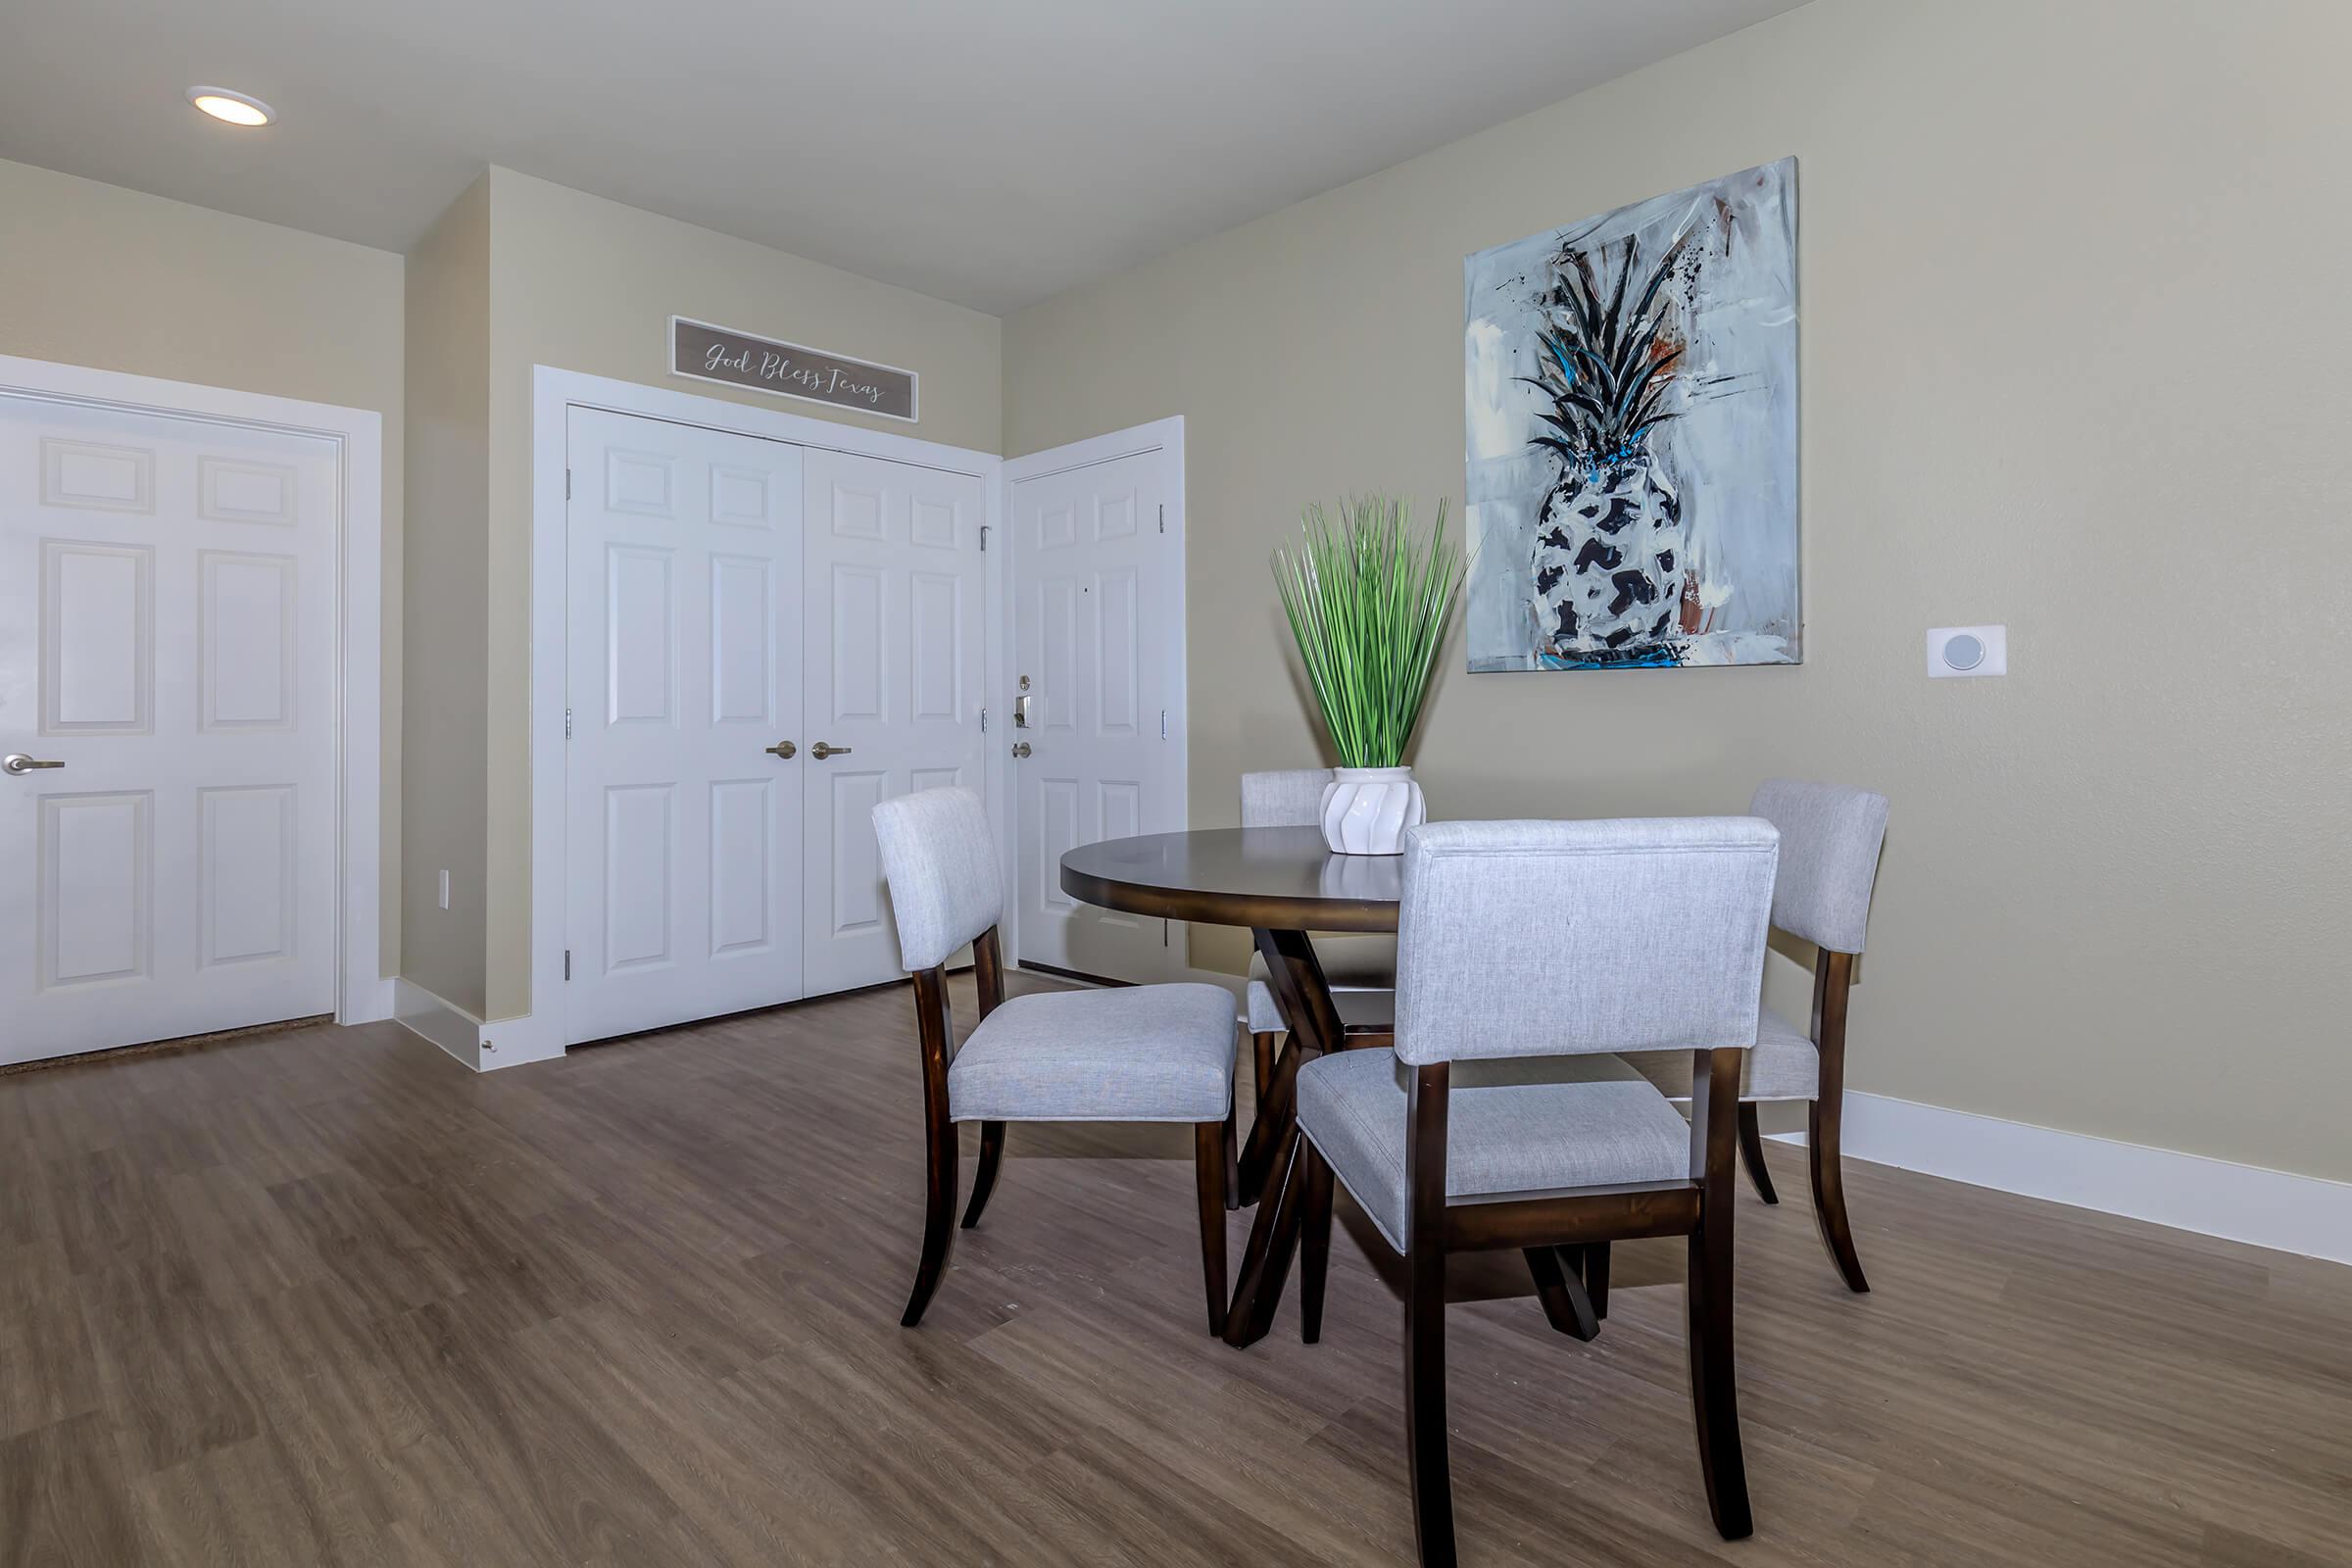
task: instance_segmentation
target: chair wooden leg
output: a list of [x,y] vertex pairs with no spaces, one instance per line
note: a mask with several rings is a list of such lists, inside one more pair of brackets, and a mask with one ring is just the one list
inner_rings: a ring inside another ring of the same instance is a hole
[[1223,1140],[1225,1168],[1224,1183],[1224,1207],[1229,1212],[1237,1211],[1242,1205],[1241,1200],[1239,1164],[1240,1156],[1240,1142],[1238,1132],[1238,1102],[1230,1106],[1223,1127]]
[[927,1139],[925,1222],[921,1255],[914,1284],[902,1314],[902,1328],[917,1326],[945,1272],[955,1236],[958,1143],[954,1124],[942,1118],[929,1132]]
[[1538,1298],[1552,1329],[1583,1342],[1590,1342],[1598,1336],[1598,1319],[1579,1274],[1563,1268],[1563,1258],[1575,1256],[1575,1250],[1533,1246],[1522,1250],[1537,1287]]
[[1422,1568],[1453,1568],[1456,1562],[1447,1446],[1444,1319],[1446,1256],[1442,1247],[1413,1249],[1408,1257],[1405,1333],[1407,1455],[1419,1557]]
[[954,1036],[944,969],[935,967],[912,976],[922,1066],[926,1177],[926,1204],[922,1250],[914,1283],[902,1315],[902,1327],[916,1327],[944,1274],[955,1235],[959,1137],[952,1117],[947,1073]]
[[1254,1093],[1262,1100],[1271,1084],[1275,1065],[1275,1047],[1280,1037],[1277,1032],[1253,1032],[1251,1038]]
[[1299,1259],[1301,1314],[1300,1343],[1312,1345],[1319,1342],[1330,1246],[1334,1190],[1334,1173],[1310,1141],[1301,1139],[1298,1156],[1302,1210]]
[[1743,1102],[1739,1107],[1739,1137],[1741,1158],[1747,1174],[1760,1199],[1768,1205],[1778,1204],[1777,1194],[1765,1160],[1756,1104]]
[[1224,1330],[1228,1305],[1227,1291],[1226,1186],[1229,1141],[1229,1121],[1221,1120],[1196,1123],[1196,1167],[1200,1242],[1209,1335],[1220,1335]]
[[1808,1156],[1815,1212],[1824,1243],[1849,1290],[1859,1295],[1870,1290],[1855,1248],[1842,1188],[1839,1102],[1817,1099],[1808,1108]]
[[962,1229],[974,1229],[991,1195],[998,1176],[1005,1140],[1005,1123],[1001,1121],[982,1121],[979,1159],[973,1188],[961,1221]]
[[1720,1535],[1727,1540],[1745,1539],[1752,1531],[1738,1415],[1733,1332],[1734,1324],[1732,1248],[1720,1228],[1703,1224],[1689,1242],[1688,1314],[1687,1335],[1701,1465],[1710,1510]]
[[1753,1533],[1738,1412],[1735,1349],[1734,1218],[1732,1147],[1735,1142],[1740,1052],[1696,1052],[1692,1104],[1693,1175],[1701,1184],[1699,1222],[1689,1238],[1686,1294],[1688,1349],[1696,1439],[1710,1513],[1723,1540],[1741,1540]]

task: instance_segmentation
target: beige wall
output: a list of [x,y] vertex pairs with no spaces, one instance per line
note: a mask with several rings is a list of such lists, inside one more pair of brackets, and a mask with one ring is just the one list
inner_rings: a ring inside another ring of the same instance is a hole
[[[2328,0],[2216,6],[2185,0],[1821,0],[1801,10],[1012,318],[1005,325],[1007,452],[1020,453],[1171,414],[1188,417],[1194,820],[1231,822],[1240,770],[1313,761],[1318,741],[1291,685],[1265,557],[1306,501],[1371,486],[1460,497],[1462,255],[1787,153],[1799,158],[1806,664],[1792,668],[1467,676],[1456,640],[1417,761],[1440,814],[1678,812],[1735,808],[1771,773],[1847,780],[1888,792],[1894,809],[1853,1028],[1856,1089],[2327,1177],[2352,1178],[2348,883],[2352,885],[2352,550],[2343,464],[2352,387],[2339,363],[2352,326],[2340,61],[2352,52],[2352,9]],[[2010,626],[2007,679],[1930,683],[1922,674],[1924,627],[1983,620]],[[1239,947],[1209,937],[1196,951],[1231,966]]]
[[[403,973],[424,988],[478,1016],[485,1005],[483,956],[488,737],[484,670],[488,624],[486,578],[489,503],[490,182],[485,174],[458,199],[406,260],[407,394],[412,470],[409,481],[408,723],[416,741],[408,756]],[[451,907],[439,908],[439,872],[451,872]]]
[[[1000,449],[1002,377],[999,319],[758,245],[496,168],[490,172],[489,448],[491,498],[487,552],[487,832],[481,895],[486,930],[484,1017],[513,1017],[530,1008],[528,678],[532,367],[540,365],[659,385],[994,452]],[[922,419],[917,426],[668,376],[666,319],[675,313],[915,369],[922,375]]]
[[403,462],[402,264],[400,256],[0,160],[0,353],[373,411],[383,416],[383,706],[382,973],[396,973],[400,962]]

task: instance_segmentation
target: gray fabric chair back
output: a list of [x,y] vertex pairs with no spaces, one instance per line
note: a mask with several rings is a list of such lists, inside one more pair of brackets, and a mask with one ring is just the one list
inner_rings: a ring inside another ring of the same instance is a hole
[[871,810],[906,968],[909,973],[933,968],[1003,918],[1002,881],[986,809],[977,795],[961,787],[926,790],[880,803]]
[[1444,822],[1409,829],[1405,836],[1396,1014],[1396,1055],[1410,1065],[1464,1058],[1750,1047],[1757,1037],[1763,960],[1780,837],[1771,824],[1754,816],[1564,821]]
[[1335,777],[1331,769],[1311,769],[1248,772],[1241,777],[1241,826],[1246,827],[1320,826],[1323,790]]
[[1888,800],[1881,794],[1839,786],[1777,779],[1764,782],[1753,795],[1751,812],[1774,823],[1782,837],[1781,866],[1773,906],[1773,925],[1833,952],[1862,953],[1869,908],[1888,812]]

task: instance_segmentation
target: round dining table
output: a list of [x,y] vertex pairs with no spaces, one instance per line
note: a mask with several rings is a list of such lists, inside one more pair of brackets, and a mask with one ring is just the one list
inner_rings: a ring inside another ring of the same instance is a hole
[[1300,1065],[1329,1051],[1390,1045],[1393,1037],[1379,1024],[1345,1024],[1307,932],[1394,932],[1397,927],[1401,857],[1336,855],[1327,848],[1319,826],[1198,830],[1102,841],[1068,851],[1059,861],[1061,890],[1082,902],[1124,913],[1249,928],[1268,972],[1268,984],[1289,1031],[1271,1082],[1260,1086],[1254,1121],[1238,1165],[1240,1201],[1258,1206],[1223,1331],[1226,1344],[1239,1348],[1263,1337],[1271,1322],[1301,1228],[1294,1088]]

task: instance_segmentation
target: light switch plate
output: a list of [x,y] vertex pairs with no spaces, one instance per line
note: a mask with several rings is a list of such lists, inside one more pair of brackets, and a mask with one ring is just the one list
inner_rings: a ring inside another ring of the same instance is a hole
[[1931,628],[1926,635],[1927,674],[1932,678],[1954,678],[2006,675],[2007,669],[2005,625],[1971,626]]

